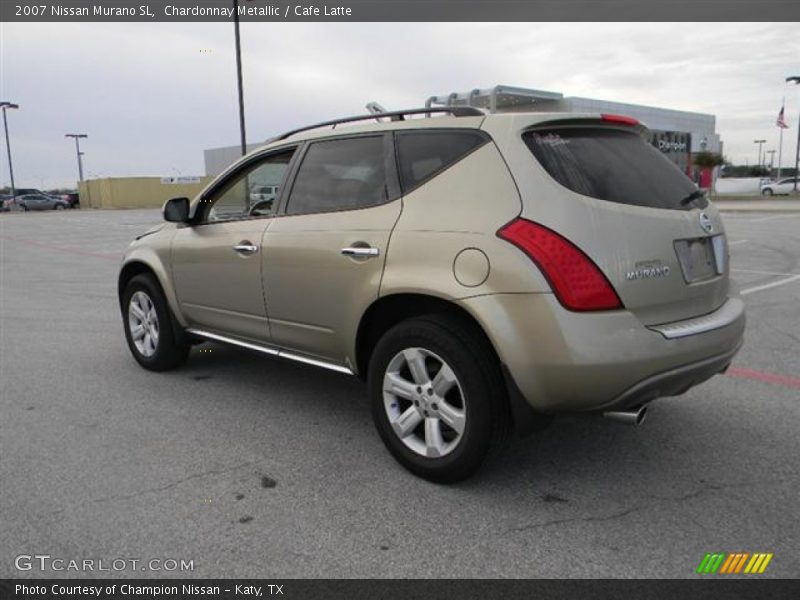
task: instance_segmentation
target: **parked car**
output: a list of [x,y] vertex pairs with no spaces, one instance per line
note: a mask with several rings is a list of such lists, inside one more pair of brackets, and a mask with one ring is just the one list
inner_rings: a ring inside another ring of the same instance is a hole
[[761,185],[761,194],[765,196],[782,195],[787,195],[793,193],[796,178],[792,177],[790,178],[785,178],[778,181],[769,181]]
[[24,195],[18,195],[15,199],[16,204],[22,211],[39,210],[62,210],[68,208],[67,202],[59,198],[42,194],[26,194]]
[[[677,395],[727,369],[743,340],[745,306],[729,282],[728,245],[719,212],[678,168],[642,138],[647,129],[632,118],[611,115],[526,113],[490,114],[464,107],[384,113],[392,120],[372,124],[375,114],[333,121],[287,133],[232,165],[193,200],[178,197],[163,205],[166,224],[148,231],[129,245],[117,280],[125,337],[134,358],[144,368],[161,372],[184,363],[193,343],[213,340],[360,377],[367,382],[374,422],[387,449],[406,468],[430,481],[453,482],[469,476],[514,429],[524,434],[545,425],[555,413],[587,412],[639,424],[648,403],[659,397]],[[269,171],[280,191],[269,213],[257,217],[251,212],[246,181]],[[448,116],[411,118],[445,112]],[[351,121],[358,127],[335,128]]]
[[13,197],[11,195],[3,194],[0,197],[0,212],[9,212],[11,205],[10,201],[11,201]]
[[69,208],[79,208],[79,196],[78,192],[68,192],[70,193],[63,194],[60,198],[68,204]]

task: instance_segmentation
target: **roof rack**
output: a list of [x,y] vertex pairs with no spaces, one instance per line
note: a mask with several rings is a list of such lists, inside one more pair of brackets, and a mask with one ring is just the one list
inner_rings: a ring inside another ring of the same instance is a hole
[[476,116],[485,116],[486,112],[476,107],[462,106],[450,106],[452,107],[423,108],[395,111],[383,112],[379,112],[327,121],[289,131],[269,141],[277,141],[286,139],[301,132],[329,126],[333,128],[340,124],[377,119],[388,117],[393,121],[404,121],[406,116],[411,115],[424,114],[429,116],[434,113],[448,113],[455,117]]

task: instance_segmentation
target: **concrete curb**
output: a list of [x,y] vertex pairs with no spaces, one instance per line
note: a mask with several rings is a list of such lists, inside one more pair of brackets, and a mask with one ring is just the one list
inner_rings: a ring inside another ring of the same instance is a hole
[[726,201],[711,201],[716,208],[722,212],[775,212],[800,213],[800,200],[748,200]]

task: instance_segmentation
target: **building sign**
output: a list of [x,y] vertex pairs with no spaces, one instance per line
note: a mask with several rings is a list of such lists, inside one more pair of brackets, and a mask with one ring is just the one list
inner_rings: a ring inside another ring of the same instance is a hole
[[691,134],[686,132],[664,131],[654,130],[652,133],[651,144],[677,165],[685,173],[690,174],[691,160]]
[[178,176],[176,177],[162,177],[160,181],[162,185],[163,184],[196,184],[201,182],[201,177],[197,176]]

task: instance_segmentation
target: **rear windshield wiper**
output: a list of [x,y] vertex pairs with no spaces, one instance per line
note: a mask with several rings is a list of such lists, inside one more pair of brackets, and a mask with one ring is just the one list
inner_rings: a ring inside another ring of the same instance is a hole
[[680,201],[680,206],[685,206],[693,201],[703,197],[707,194],[703,189],[699,189],[694,191]]

